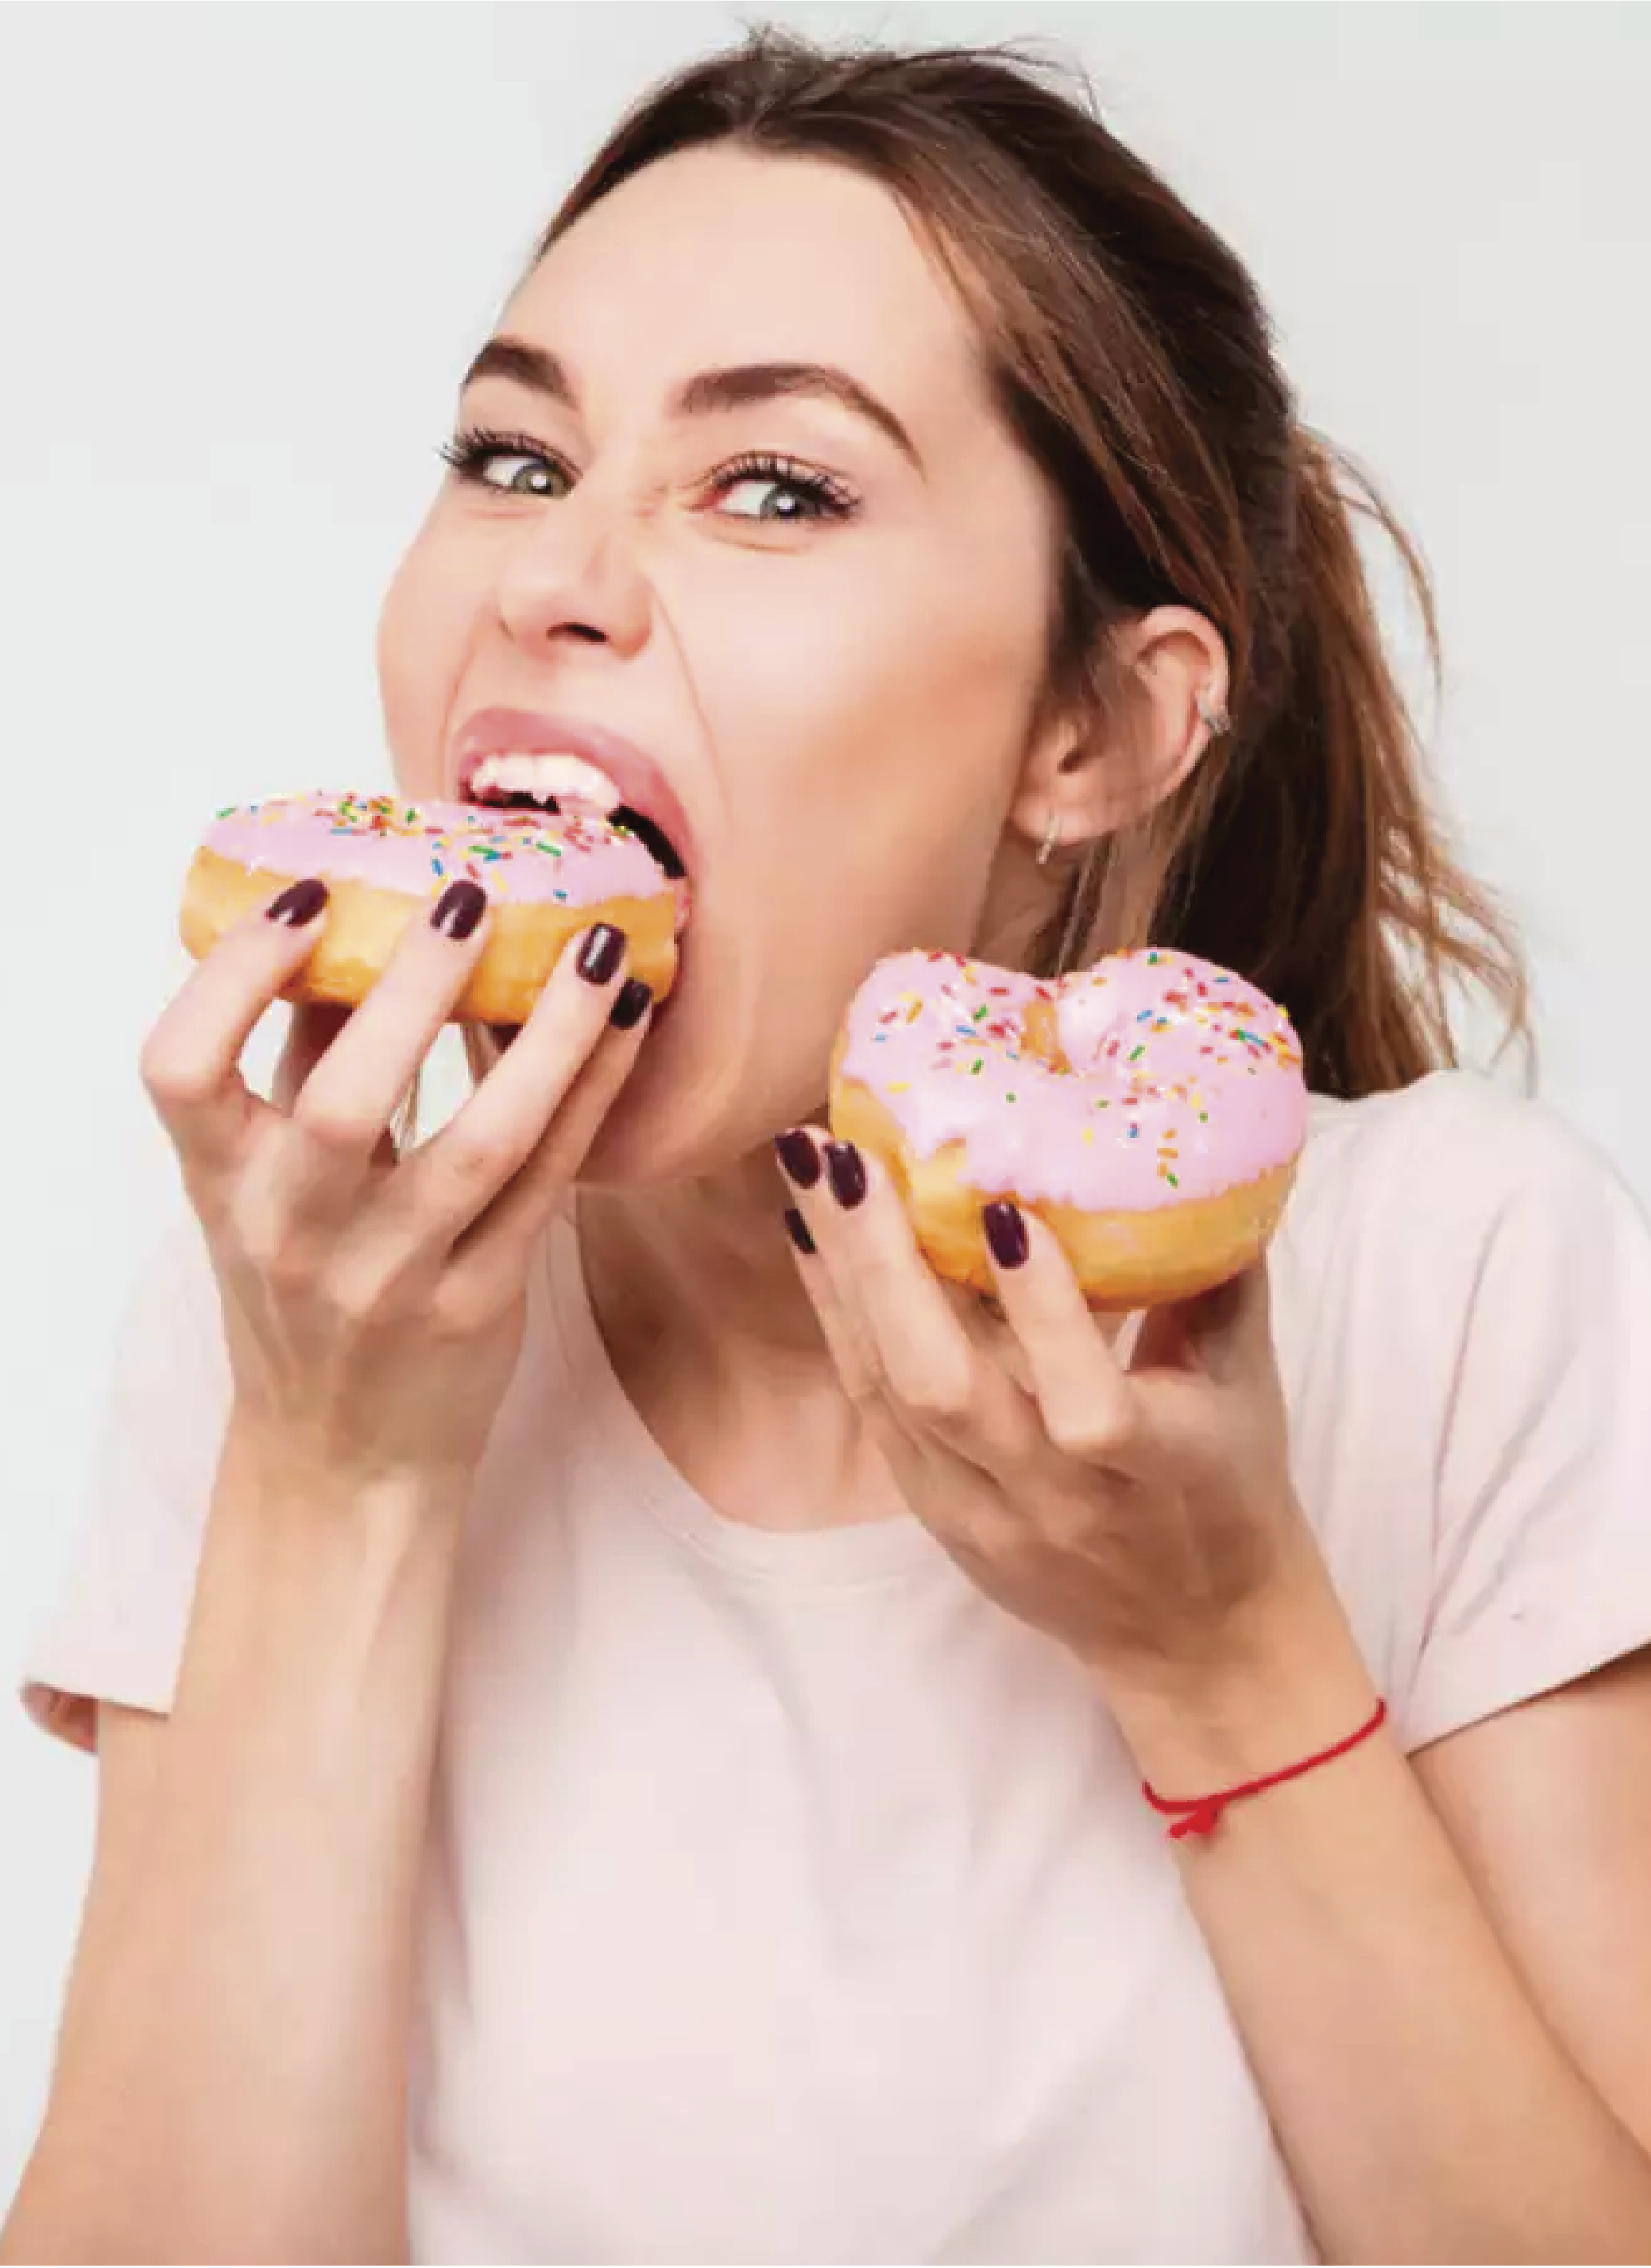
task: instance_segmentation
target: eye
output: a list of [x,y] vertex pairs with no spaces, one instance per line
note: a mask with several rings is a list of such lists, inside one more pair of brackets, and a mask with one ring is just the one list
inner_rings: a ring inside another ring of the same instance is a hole
[[[717,469],[704,488],[729,519],[768,526],[786,526],[850,518],[858,508],[858,498],[836,477],[785,457],[763,453],[745,456]],[[530,435],[471,427],[442,446],[438,453],[462,482],[501,494],[561,499],[573,485],[570,468]]]
[[463,482],[501,493],[558,497],[566,493],[569,483],[568,468],[530,436],[476,428],[465,430],[442,446],[438,453]]
[[[848,519],[856,508],[857,500],[839,480],[785,457],[759,454],[742,458],[718,469],[708,486],[730,518],[769,525],[790,525],[816,520]],[[746,499],[738,508],[729,508],[730,497]]]

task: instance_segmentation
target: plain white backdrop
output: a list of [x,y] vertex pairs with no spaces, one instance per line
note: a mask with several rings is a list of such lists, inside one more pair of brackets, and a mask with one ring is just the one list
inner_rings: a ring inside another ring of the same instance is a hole
[[[4,870],[5,1233],[0,1563],[0,2202],[10,2196],[36,2120],[89,1848],[94,1770],[27,1727],[9,1689],[63,1567],[78,1514],[114,1327],[139,1258],[178,1198],[134,1070],[143,1034],[183,971],[172,925],[179,882],[197,832],[217,805],[288,787],[386,782],[371,652],[377,600],[437,479],[456,384],[557,196],[621,106],[663,69],[737,35],[750,11],[707,6],[145,5],[0,8],[0,722],[13,795]],[[774,7],[759,12],[818,31],[921,40],[1038,36],[1085,62],[1112,127],[1149,156],[1249,259],[1271,303],[1306,416],[1350,446],[1398,504],[1436,574],[1447,650],[1447,696],[1430,728],[1441,786],[1475,864],[1512,899],[1537,962],[1545,1088],[1651,1197],[1651,998],[1640,930],[1651,802],[1646,655],[1651,149],[1643,130],[1651,11],[1599,5],[1174,5]],[[1393,637],[1413,657],[1414,624],[1395,614]]]

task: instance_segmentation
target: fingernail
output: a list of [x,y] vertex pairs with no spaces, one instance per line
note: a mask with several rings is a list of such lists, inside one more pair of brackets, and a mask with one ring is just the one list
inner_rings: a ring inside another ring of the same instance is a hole
[[987,1238],[994,1257],[1003,1269],[1015,1269],[1024,1264],[1029,1255],[1029,1237],[1024,1218],[1014,1203],[995,1200],[983,1207],[983,1219]]
[[826,1172],[834,1198],[847,1211],[859,1205],[867,1195],[868,1182],[864,1162],[856,1146],[850,1143],[831,1142],[824,1145]]
[[783,1216],[786,1227],[795,1247],[804,1256],[814,1256],[817,1248],[802,1213],[796,1208],[787,1208]]
[[776,1138],[774,1145],[781,1165],[791,1181],[801,1188],[811,1189],[818,1184],[821,1170],[818,1154],[811,1138],[801,1129],[792,1129]]
[[438,900],[430,916],[430,925],[453,941],[463,941],[473,932],[486,910],[486,893],[479,885],[466,879],[451,883]]
[[642,1019],[651,1002],[653,996],[650,988],[640,979],[630,977],[620,990],[610,1014],[609,1024],[622,1030],[633,1028]]
[[609,981],[618,968],[625,948],[625,932],[612,924],[600,923],[592,929],[580,952],[577,965],[579,974],[593,984],[601,985]]
[[266,907],[266,917],[293,928],[304,926],[318,917],[328,901],[328,892],[326,884],[319,879],[312,878],[293,882]]

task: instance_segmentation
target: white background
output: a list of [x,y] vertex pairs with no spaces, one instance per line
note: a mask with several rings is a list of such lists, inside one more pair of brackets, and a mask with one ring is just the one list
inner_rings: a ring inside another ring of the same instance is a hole
[[[174,1185],[134,1076],[140,1037],[182,969],[172,928],[179,880],[197,832],[216,805],[290,786],[385,781],[371,643],[378,594],[429,493],[458,379],[560,192],[621,106],[655,73],[740,31],[734,10],[701,6],[154,6],[0,7],[0,718],[13,794],[3,887],[6,1015],[4,1470],[0,1470],[0,1703],[65,1561],[117,1311]],[[1269,297],[1307,416],[1348,444],[1398,502],[1438,576],[1449,680],[1434,737],[1442,784],[1474,859],[1523,917],[1539,979],[1545,1089],[1651,1197],[1651,990],[1642,965],[1651,680],[1644,661],[1651,461],[1645,437],[1651,149],[1643,130],[1651,11],[1600,6],[1157,6],[775,8],[793,23],[927,40],[1052,34],[1090,66],[1109,120],[1237,244]],[[9,1702],[0,1711],[0,2201],[10,2194],[33,2131],[87,1854],[93,1769],[38,1735]]]

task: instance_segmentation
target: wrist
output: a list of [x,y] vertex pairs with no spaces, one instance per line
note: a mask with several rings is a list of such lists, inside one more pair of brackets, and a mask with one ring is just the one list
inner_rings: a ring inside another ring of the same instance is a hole
[[1207,1647],[1196,1660],[1142,1662],[1099,1671],[1097,1681],[1145,1779],[1165,1796],[1198,1796],[1274,1771],[1346,1736],[1368,1719],[1380,1696],[1320,1561],[1251,1602],[1220,1645]]
[[361,1473],[305,1454],[304,1445],[239,1414],[231,1417],[220,1460],[172,1712],[177,1725],[194,1728],[190,1770],[203,1771],[201,1741],[228,1771],[239,1771],[261,1741],[290,1760],[314,1759],[326,1778],[347,1784],[356,1762],[424,1745],[433,1726],[458,1567],[466,1488],[438,1475],[395,1471]]
[[231,1410],[220,1462],[217,1495],[276,1517],[340,1524],[415,1522],[431,1525],[457,1521],[468,1497],[474,1475],[458,1465],[438,1468],[352,1460],[333,1453],[291,1426],[237,1404]]

